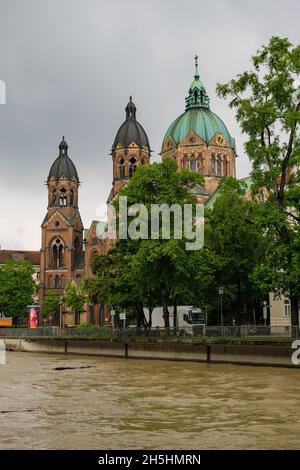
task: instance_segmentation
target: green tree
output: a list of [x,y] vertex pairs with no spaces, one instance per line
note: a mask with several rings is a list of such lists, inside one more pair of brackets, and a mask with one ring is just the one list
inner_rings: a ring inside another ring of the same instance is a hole
[[[250,311],[252,319],[252,312],[257,303],[256,299],[264,294],[253,277],[256,267],[264,260],[265,248],[265,243],[262,237],[260,228],[256,225],[256,215],[259,205],[255,200],[251,201],[245,199],[246,185],[231,177],[223,179],[220,184],[219,195],[212,208],[206,210],[205,219],[205,248],[199,252],[195,252],[192,267],[195,280],[198,285],[198,296],[203,304],[208,305],[211,311],[219,312],[219,302],[218,287],[225,286],[225,309],[232,316],[240,321],[246,321]],[[195,284],[193,291],[197,292]]]
[[34,296],[37,292],[37,286],[33,279],[34,269],[31,263],[25,262],[19,263],[13,260],[0,267],[0,312],[4,313],[7,316],[12,316],[13,318],[24,317],[29,313],[27,307],[34,302]]
[[83,283],[83,288],[88,296],[90,302],[94,304],[104,305],[108,305],[111,303],[111,299],[113,284],[113,267],[110,253],[107,255],[96,255],[94,258],[92,268],[94,276],[93,278],[85,279]]
[[[96,303],[108,303],[117,310],[125,309],[129,315],[135,318],[138,325],[146,325],[143,307],[148,307],[150,312],[155,305],[163,305],[165,325],[169,327],[169,318],[168,305],[175,305],[189,294],[188,283],[189,275],[185,268],[189,254],[185,249],[185,240],[176,239],[174,235],[174,225],[171,212],[170,239],[162,239],[162,229],[161,219],[157,231],[158,239],[133,239],[119,240],[111,250],[107,257],[97,256],[94,263],[94,279],[86,281],[86,289],[91,299]],[[195,209],[196,197],[191,190],[196,183],[203,184],[203,176],[187,170],[178,171],[176,162],[170,159],[166,159],[159,163],[151,165],[140,166],[126,187],[119,192],[119,196],[127,196],[128,205],[142,202],[147,208],[150,214],[150,204],[178,204],[182,207],[184,203],[189,203]],[[134,218],[129,215],[126,223],[130,224]],[[114,206],[119,210],[119,197]],[[150,216],[149,217],[149,238],[150,236]]]
[[65,295],[65,302],[66,306],[70,308],[75,314],[76,318],[76,323],[78,323],[78,318],[80,314],[85,311],[85,304],[87,300],[85,291],[84,290],[84,284],[77,285],[73,282],[69,282],[66,288]]
[[300,72],[300,46],[295,47],[286,39],[273,36],[267,46],[262,47],[252,59],[253,69],[239,75],[227,84],[218,85],[217,90],[220,97],[231,97],[230,106],[236,109],[236,118],[247,137],[245,148],[253,166],[252,176],[254,182],[253,191],[262,195],[267,192],[267,201],[263,204],[257,220],[266,238],[266,254],[264,262],[257,270],[256,275],[263,288],[268,288],[276,294],[285,294],[290,296],[292,311],[292,324],[299,325],[298,302],[300,293],[299,244],[299,204],[300,198],[299,177],[300,149],[299,129],[300,115],[300,89],[296,87]]
[[59,297],[56,295],[49,295],[45,297],[43,306],[42,317],[45,319],[50,316],[54,317],[59,311],[60,307],[59,302]]
[[[169,328],[169,316],[168,305],[176,305],[189,295],[189,274],[187,270],[187,260],[191,253],[185,249],[185,239],[177,239],[174,226],[174,216],[171,211],[171,220],[169,237],[164,239],[162,219],[157,229],[157,239],[150,239],[151,221],[150,215],[148,219],[148,239],[141,239],[128,241],[121,246],[125,252],[119,262],[125,262],[120,271],[121,273],[120,285],[130,287],[130,294],[134,301],[138,314],[138,323],[142,322],[144,306],[151,308],[158,304],[162,305],[165,326]],[[184,204],[190,204],[195,209],[197,199],[195,194],[191,190],[195,184],[203,184],[203,176],[188,170],[178,171],[176,162],[166,157],[162,162],[139,167],[127,186],[119,192],[119,196],[127,196],[128,204],[142,203],[147,207],[149,216],[152,204],[166,204],[170,207],[175,204],[183,208]],[[133,219],[129,215],[128,224]],[[118,199],[115,207],[118,207]]]

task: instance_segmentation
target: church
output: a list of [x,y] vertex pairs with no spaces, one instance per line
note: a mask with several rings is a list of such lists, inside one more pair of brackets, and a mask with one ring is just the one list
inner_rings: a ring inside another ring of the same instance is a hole
[[[107,306],[86,304],[84,313],[73,314],[65,306],[63,300],[66,286],[71,282],[80,284],[81,280],[93,276],[92,267],[93,259],[96,254],[106,255],[114,241],[104,235],[107,229],[107,222],[94,220],[88,229],[84,228],[79,209],[79,197],[80,179],[75,165],[70,156],[67,142],[63,136],[58,148],[58,156],[52,164],[47,178],[48,200],[46,214],[41,225],[42,233],[41,251],[4,250],[0,248],[0,266],[11,260],[32,262],[34,269],[34,278],[39,287],[37,302],[43,311],[44,299],[48,296],[55,295],[61,297],[62,325],[90,324],[97,325],[109,325],[111,321],[110,313]],[[203,175],[204,179],[203,187],[197,184],[191,189],[197,196],[198,201],[211,208],[219,194],[220,179],[224,176],[236,177],[236,154],[235,141],[221,118],[210,109],[210,101],[205,87],[200,78],[198,70],[198,58],[196,55],[194,77],[185,99],[185,109],[171,124],[165,133],[160,154],[162,158],[168,157],[175,160],[179,170],[185,168]],[[147,133],[137,119],[137,109],[131,96],[125,110],[125,119],[117,131],[111,150],[112,164],[112,187],[107,199],[108,204],[112,202],[120,189],[126,185],[139,166],[151,163],[151,148]],[[270,292],[269,299],[271,326],[289,326],[291,315],[290,298],[275,298]],[[251,176],[243,179],[248,188],[247,197],[251,197]],[[59,313],[51,324],[59,324]]]
[[[52,294],[63,296],[66,285],[71,281],[78,283],[84,278],[93,276],[91,266],[95,254],[106,254],[109,248],[109,239],[98,235],[105,230],[105,223],[93,221],[89,229],[85,230],[81,218],[79,208],[79,194],[80,180],[76,167],[69,154],[67,141],[63,138],[59,145],[59,154],[51,167],[47,178],[48,204],[46,215],[42,223],[42,243],[40,255],[40,282],[39,303],[42,310],[45,297]],[[196,186],[195,190],[200,202],[207,203],[216,192],[222,176],[236,176],[235,162],[236,158],[235,142],[221,118],[210,109],[210,101],[205,87],[200,78],[198,70],[198,58],[196,55],[194,77],[185,100],[185,111],[170,124],[163,140],[161,152],[162,159],[168,157],[176,161],[179,169],[187,168],[204,175],[204,187]],[[112,162],[112,186],[107,203],[111,202],[119,191],[132,177],[138,166],[150,164],[151,149],[147,133],[137,119],[137,109],[131,96],[125,110],[125,120],[117,131],[111,150]],[[110,315],[105,306],[87,305],[86,312],[76,315],[66,311],[63,312],[63,324],[89,323],[94,324],[110,324]]]

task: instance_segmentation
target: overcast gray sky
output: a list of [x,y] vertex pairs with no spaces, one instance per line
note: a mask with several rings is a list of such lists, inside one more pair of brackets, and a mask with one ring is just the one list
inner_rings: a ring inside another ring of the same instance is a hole
[[179,0],[0,0],[0,79],[5,81],[7,89],[7,105],[0,105],[0,244],[3,248],[40,249],[40,225],[46,212],[47,194],[45,183],[51,164],[58,155],[58,144],[64,134],[69,145],[69,155],[76,165],[82,184],[80,191],[80,210],[85,227],[103,214],[103,206],[111,187],[112,165],[109,152],[116,133],[125,116],[124,108],[131,93],[137,108],[137,117],[146,130],[153,150],[153,160],[158,158],[163,137],[169,125],[184,109],[184,99],[193,76],[193,56],[199,54],[200,75],[210,95],[211,109],[223,119],[237,143],[237,173],[240,178],[249,174],[250,166],[243,149],[244,138],[235,121],[234,113],[225,102],[217,98],[215,92],[215,83],[228,81],[236,74],[249,68],[250,56],[273,35],[289,37],[292,42],[299,43],[300,2],[296,0],[225,0],[219,1]]

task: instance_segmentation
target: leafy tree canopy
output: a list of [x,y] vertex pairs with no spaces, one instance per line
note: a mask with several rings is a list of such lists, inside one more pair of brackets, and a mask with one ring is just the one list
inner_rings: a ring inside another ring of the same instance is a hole
[[0,267],[0,312],[5,314],[7,316],[12,316],[13,318],[24,317],[28,314],[27,306],[33,304],[35,295],[37,291],[37,286],[33,279],[34,269],[31,263],[27,262],[23,262],[19,263],[13,260]]

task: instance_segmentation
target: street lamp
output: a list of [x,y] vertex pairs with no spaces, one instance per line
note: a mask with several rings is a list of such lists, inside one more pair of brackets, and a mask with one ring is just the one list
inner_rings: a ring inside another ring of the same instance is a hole
[[59,322],[60,328],[62,328],[62,307],[64,303],[64,299],[62,295],[59,300],[60,315]]
[[111,316],[111,324],[112,332],[114,332],[114,324],[115,314],[116,314],[115,310],[111,310],[110,314]]
[[223,317],[223,303],[222,298],[224,294],[225,289],[223,288],[225,287],[219,287],[218,291],[220,296],[220,321],[222,334],[223,336],[223,328],[224,324]]
[[268,310],[268,306],[267,301],[263,301],[263,312],[264,326],[266,326],[267,322]]

